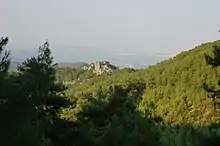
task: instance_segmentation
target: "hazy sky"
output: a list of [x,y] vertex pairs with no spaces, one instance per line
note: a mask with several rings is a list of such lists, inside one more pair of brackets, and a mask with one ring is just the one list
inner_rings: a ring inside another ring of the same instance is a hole
[[36,50],[38,45],[42,44],[45,39],[49,39],[52,49],[54,55],[58,61],[89,61],[99,59],[107,59],[119,62],[136,63],[141,61],[158,60],[155,58],[160,58],[171,55],[190,48],[203,42],[212,41],[220,38],[218,31],[220,28],[220,21],[219,17],[220,11],[220,0],[0,0],[0,36],[9,36],[10,40],[9,46],[15,54],[32,52]]

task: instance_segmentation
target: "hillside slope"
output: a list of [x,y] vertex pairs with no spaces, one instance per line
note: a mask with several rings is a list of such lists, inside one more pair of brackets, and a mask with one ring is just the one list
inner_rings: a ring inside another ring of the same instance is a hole
[[138,80],[135,82],[146,84],[146,89],[141,104],[143,104],[146,109],[151,105],[150,108],[154,107],[154,114],[163,118],[166,122],[176,124],[188,123],[192,124],[199,125],[214,123],[218,122],[220,119],[220,115],[214,106],[214,100],[208,97],[209,93],[203,88],[203,84],[205,83],[211,86],[216,89],[218,88],[218,77],[220,74],[220,68],[215,69],[206,63],[204,55],[205,53],[211,55],[212,55],[212,46],[216,44],[220,44],[220,40],[212,43],[207,43],[185,52],[183,52],[176,56],[170,59],[148,68],[134,73],[128,73],[122,72],[116,75],[111,76],[107,76],[89,81],[75,88],[72,92],[77,93],[81,91],[86,92],[94,92],[96,88],[101,86],[106,87],[110,85],[117,85],[122,86],[127,83],[133,80]]
[[[62,110],[61,118],[71,121],[78,121],[83,118],[82,127],[87,127],[81,132],[82,136],[78,139],[86,139],[89,143],[93,142],[96,145],[121,145],[128,145],[129,142],[132,145],[151,145],[174,146],[180,145],[201,146],[219,144],[220,130],[219,123],[220,119],[218,99],[210,98],[211,93],[204,89],[204,84],[215,89],[219,89],[218,82],[220,74],[220,67],[215,68],[207,64],[204,54],[213,55],[213,45],[220,45],[220,41],[209,43],[205,43],[191,50],[182,53],[168,60],[159,63],[146,69],[132,72],[126,70],[115,73],[111,75],[97,77],[84,82],[68,90],[66,95],[73,103],[73,107]],[[88,137],[83,137],[86,133]]]
[[156,115],[163,117],[166,122],[178,124],[187,123],[198,125],[214,123],[218,122],[220,119],[218,108],[214,107],[214,100],[208,97],[209,93],[202,87],[204,83],[209,85],[216,89],[218,88],[219,68],[214,68],[206,63],[205,59],[204,54],[208,54],[212,56],[213,45],[220,45],[220,41],[215,41],[217,42],[203,44],[189,51],[181,53],[173,58],[166,61],[160,63],[146,70],[145,81],[146,79],[146,92],[143,98],[143,103],[149,105],[154,105]]

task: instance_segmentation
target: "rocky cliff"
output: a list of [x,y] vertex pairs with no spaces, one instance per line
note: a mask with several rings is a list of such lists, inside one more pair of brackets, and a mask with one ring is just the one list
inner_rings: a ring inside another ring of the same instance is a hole
[[92,70],[94,74],[99,75],[103,74],[104,73],[112,73],[113,69],[114,70],[119,68],[117,67],[114,65],[113,65],[108,61],[97,61],[97,62],[89,64],[90,65],[86,65],[81,68],[84,70]]

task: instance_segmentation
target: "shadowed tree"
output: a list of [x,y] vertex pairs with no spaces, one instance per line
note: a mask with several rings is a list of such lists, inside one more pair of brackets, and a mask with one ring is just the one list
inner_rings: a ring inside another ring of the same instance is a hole
[[214,45],[213,48],[213,53],[214,57],[212,57],[206,54],[205,55],[206,62],[214,67],[216,67],[220,65],[220,46]]
[[[220,66],[220,46],[218,45],[214,45],[213,48],[213,57],[209,56],[211,55],[203,54],[205,55],[205,59],[207,63],[208,64],[215,68],[219,66]],[[204,82],[203,87],[207,92],[211,93],[212,94],[208,97],[210,97],[214,99],[217,99],[215,98],[219,99],[220,97],[220,90],[214,90],[212,87],[208,87]],[[218,85],[220,85],[220,80],[218,80]],[[220,103],[216,103],[214,104],[219,105]],[[219,31],[220,33],[220,30]]]
[[[211,65],[214,69],[220,66],[220,46],[218,45],[214,45],[213,48],[213,57],[212,57],[209,55],[205,54],[205,57],[207,64]],[[214,103],[215,110],[216,108],[217,110],[220,106],[220,89],[214,89],[213,87],[206,85],[208,84],[203,83],[203,89],[207,91],[209,94],[209,96],[208,97],[213,99]],[[220,86],[220,79],[218,79],[218,86]]]
[[55,68],[57,64],[53,62],[53,58],[51,55],[51,51],[47,40],[43,45],[39,47],[38,55],[36,57],[32,57],[23,62],[21,66],[18,67],[19,75],[19,79],[21,84],[20,88],[26,89],[25,90],[22,95],[26,97],[26,102],[32,109],[35,114],[36,122],[37,124],[41,125],[42,131],[44,134],[44,138],[50,139],[50,130],[53,126],[57,119],[56,112],[60,107],[68,105],[68,103],[66,99],[57,95],[65,89],[62,85],[55,82],[56,78],[55,74],[56,70]]
[[5,102],[5,101],[4,97],[5,99],[3,92],[4,92],[4,88],[3,86],[5,78],[6,78],[10,63],[10,57],[9,59],[10,52],[4,49],[4,46],[8,43],[8,39],[7,37],[3,38],[3,36],[0,40],[0,102]]
[[[51,136],[51,131],[54,127],[54,123],[58,120],[56,114],[58,109],[62,106],[66,106],[68,103],[65,98],[61,97],[58,93],[60,93],[65,89],[61,85],[55,82],[55,71],[56,63],[53,62],[53,56],[52,58],[48,42],[46,42],[41,46],[39,48],[39,52],[37,56],[29,58],[25,61],[18,68],[18,72],[11,75],[6,78],[8,69],[10,64],[9,52],[4,52],[2,47],[7,43],[8,39],[1,39],[1,47],[0,53],[4,55],[2,55],[0,64],[1,68],[0,73],[1,86],[0,91],[0,98],[7,102],[7,104],[1,104],[0,106],[1,114],[3,118],[1,121],[1,130],[5,131],[3,136],[1,136],[1,140],[3,145],[11,146],[18,145],[50,145],[51,143],[50,134]],[[3,106],[4,108],[4,113],[3,110]]]
[[4,119],[1,121],[4,121],[5,113],[6,113],[7,105],[8,100],[6,94],[6,87],[5,87],[7,75],[10,63],[10,60],[9,55],[10,55],[9,51],[5,50],[4,46],[8,43],[8,39],[7,37],[3,38],[3,36],[0,40],[0,111],[1,117]]

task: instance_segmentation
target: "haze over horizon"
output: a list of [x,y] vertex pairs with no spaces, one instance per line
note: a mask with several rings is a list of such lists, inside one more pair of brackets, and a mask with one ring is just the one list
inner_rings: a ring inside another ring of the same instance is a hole
[[173,0],[161,1],[157,0],[153,1],[147,0],[82,0],[65,0],[61,1],[57,0],[9,0],[3,0],[3,5],[0,6],[0,17],[4,20],[0,22],[1,36],[8,36],[10,40],[8,46],[12,51],[12,55],[16,59],[26,58],[35,53],[37,49],[47,38],[50,42],[53,55],[58,62],[89,62],[97,60],[109,60],[117,64],[131,64],[135,66],[144,66],[148,64],[152,64],[167,58],[184,50],[189,49],[204,42],[213,41],[219,39],[220,35],[218,31],[220,27],[220,19],[217,19],[220,12],[219,6],[220,0],[193,0],[177,1]]

